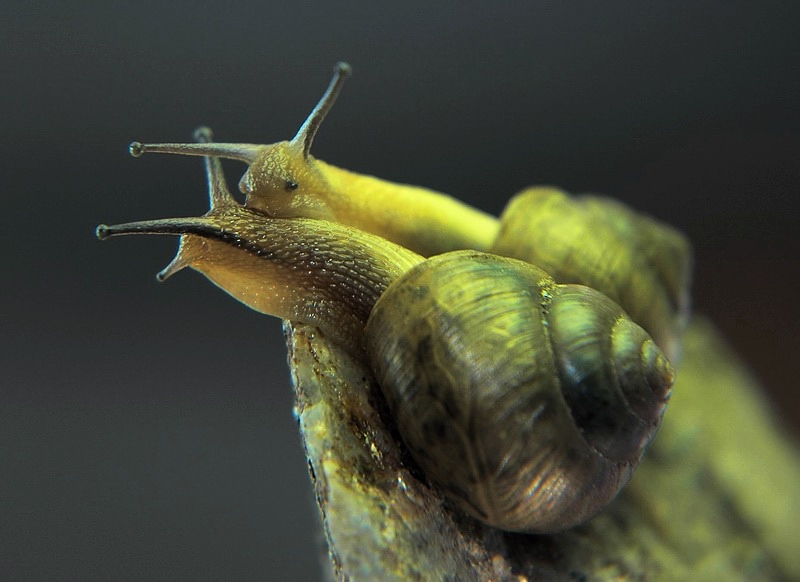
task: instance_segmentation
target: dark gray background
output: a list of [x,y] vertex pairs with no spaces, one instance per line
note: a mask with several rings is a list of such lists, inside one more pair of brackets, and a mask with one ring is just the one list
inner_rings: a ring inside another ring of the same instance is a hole
[[[0,23],[2,227],[2,398],[0,412],[0,570],[19,579],[191,579],[268,577],[299,580],[317,577],[312,496],[295,422],[279,322],[251,313],[188,271],[159,286],[152,276],[173,256],[175,240],[132,238],[99,243],[92,236],[96,223],[202,213],[206,206],[200,160],[153,156],[134,161],[126,154],[129,140],[188,140],[195,125],[209,124],[221,141],[271,142],[291,137],[323,91],[335,60],[350,60],[355,72],[313,146],[315,156],[346,168],[441,189],[498,214],[511,194],[527,184],[544,183],[614,195],[687,231],[696,246],[695,305],[712,316],[770,391],[785,419],[797,426],[800,411],[797,394],[798,191],[800,187],[799,13],[794,2],[726,2],[436,2],[390,3],[13,2]],[[226,165],[232,183],[244,167]]]

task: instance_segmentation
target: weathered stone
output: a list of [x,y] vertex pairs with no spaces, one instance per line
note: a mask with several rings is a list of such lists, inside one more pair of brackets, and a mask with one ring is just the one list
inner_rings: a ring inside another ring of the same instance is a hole
[[697,318],[686,333],[678,380],[660,432],[630,484],[607,509],[583,526],[556,535],[525,535],[500,532],[477,523],[449,505],[425,481],[398,443],[383,409],[380,395],[369,371],[310,327],[286,323],[289,360],[296,389],[296,409],[322,518],[333,576],[351,580],[487,580],[561,579],[584,580],[772,580],[800,578],[800,548],[796,524],[800,514],[800,454],[778,427],[757,384],[708,322]]

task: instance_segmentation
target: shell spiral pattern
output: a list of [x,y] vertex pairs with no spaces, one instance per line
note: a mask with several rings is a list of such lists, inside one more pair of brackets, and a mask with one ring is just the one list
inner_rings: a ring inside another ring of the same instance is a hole
[[595,290],[577,285],[559,285],[542,270],[519,261],[466,251],[435,257],[409,271],[378,300],[367,325],[366,340],[374,372],[384,392],[401,436],[423,471],[467,511],[488,524],[510,531],[542,532],[557,531],[579,523],[605,506],[628,480],[658,427],[668,399],[673,375],[670,364],[646,332],[627,317],[620,307]]

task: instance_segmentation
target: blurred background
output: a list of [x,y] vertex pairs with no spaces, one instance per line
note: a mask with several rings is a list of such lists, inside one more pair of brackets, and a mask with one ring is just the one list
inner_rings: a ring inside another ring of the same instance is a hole
[[[319,577],[317,516],[295,419],[280,322],[249,312],[194,273],[184,272],[160,286],[153,277],[175,253],[173,239],[127,238],[99,244],[92,233],[96,223],[199,214],[207,209],[201,160],[153,155],[136,161],[126,153],[129,141],[187,141],[200,123],[214,127],[218,141],[271,142],[291,138],[322,93],[335,60],[348,60],[355,72],[314,143],[313,155],[341,167],[438,189],[498,214],[511,195],[528,184],[555,184],[571,191],[609,194],[685,230],[695,245],[695,310],[711,317],[767,390],[784,425],[795,434],[800,423],[797,286],[800,239],[796,233],[800,184],[800,5],[792,2],[435,2],[382,3],[368,2],[11,2],[0,24],[2,227],[0,442],[0,571],[5,579],[314,579]],[[234,185],[245,167],[230,162],[227,176]]]

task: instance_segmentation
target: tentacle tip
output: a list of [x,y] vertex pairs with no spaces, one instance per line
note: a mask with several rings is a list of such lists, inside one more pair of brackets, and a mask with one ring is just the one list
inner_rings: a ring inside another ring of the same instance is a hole
[[195,129],[193,133],[193,138],[196,142],[203,143],[209,143],[213,141],[213,132],[210,127],[204,126],[200,126]]
[[156,279],[158,283],[163,283],[174,274],[181,269],[183,265],[180,262],[179,257],[176,257],[172,262],[156,274]]
[[141,156],[145,151],[145,145],[138,141],[134,141],[129,144],[129,151],[130,155],[137,158]]
[[352,68],[350,64],[344,61],[338,61],[334,66],[334,73],[343,76],[348,76],[352,74]]
[[182,253],[183,249],[183,242],[182,240],[180,249],[178,253],[172,261],[156,275],[156,280],[160,283],[164,282],[173,275],[188,265],[184,258]]
[[96,227],[95,232],[96,237],[100,240],[105,240],[111,236],[110,229],[107,225],[101,224]]

